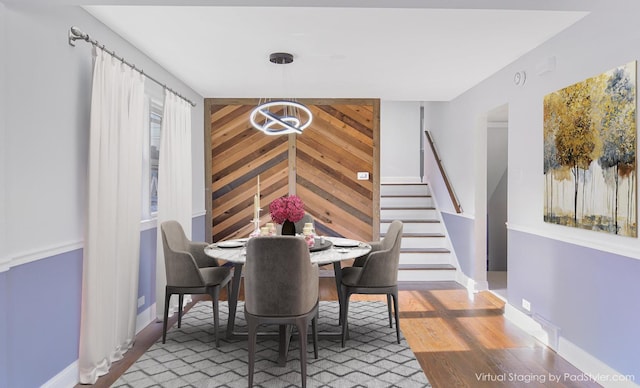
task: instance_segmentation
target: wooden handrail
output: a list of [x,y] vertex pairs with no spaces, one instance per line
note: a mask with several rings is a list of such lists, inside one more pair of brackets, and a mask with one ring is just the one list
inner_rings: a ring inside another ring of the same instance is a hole
[[430,131],[425,131],[426,137],[431,147],[432,151],[440,172],[443,179],[453,205],[457,213],[462,213],[462,207],[458,199],[448,178],[432,137]]

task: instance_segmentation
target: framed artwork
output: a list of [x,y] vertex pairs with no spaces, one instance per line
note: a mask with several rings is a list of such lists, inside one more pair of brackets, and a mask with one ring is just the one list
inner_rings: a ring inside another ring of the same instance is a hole
[[636,62],[634,61],[549,94],[544,97],[544,218],[545,222],[633,237],[637,237],[637,184],[636,149],[637,145],[636,90]]

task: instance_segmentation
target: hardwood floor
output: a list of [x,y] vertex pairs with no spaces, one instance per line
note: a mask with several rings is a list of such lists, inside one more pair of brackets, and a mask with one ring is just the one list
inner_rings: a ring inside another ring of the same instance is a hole
[[[489,292],[482,292],[469,297],[466,289],[454,282],[432,282],[425,284],[401,284],[399,295],[401,329],[403,334],[434,388],[471,387],[601,387],[596,382],[574,381],[583,374],[554,352],[531,337],[503,317],[504,302]],[[162,323],[152,323],[137,335],[135,344],[122,361],[114,363],[109,374],[101,377],[95,387],[109,387],[161,336]],[[320,300],[338,300],[333,278],[320,278]],[[353,295],[352,300],[385,300],[384,296]],[[174,324],[177,317],[173,317],[169,323]]]

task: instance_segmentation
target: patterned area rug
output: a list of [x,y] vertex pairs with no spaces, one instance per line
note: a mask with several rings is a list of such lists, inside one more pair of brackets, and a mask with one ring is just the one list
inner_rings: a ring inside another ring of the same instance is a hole
[[[383,302],[366,302],[354,301],[349,304],[349,318],[350,338],[343,349],[339,340],[320,338],[318,342],[319,358],[314,359],[312,341],[308,343],[307,387],[431,387],[419,364],[403,337],[398,345],[394,329],[388,327],[387,308]],[[176,325],[168,330],[166,345],[159,340],[124,374],[115,382],[114,387],[191,387],[203,388],[224,387],[247,387],[248,362],[247,339],[233,340],[221,339],[219,348],[214,348],[211,302],[199,302],[183,318],[182,326],[179,330]],[[287,364],[283,367],[277,366],[278,340],[258,337],[257,346],[254,387],[301,387],[300,363],[298,341],[294,338],[290,343]],[[318,331],[337,332],[340,328],[337,324],[338,302],[321,302]],[[246,331],[243,306],[241,301],[238,305],[236,324],[237,331]],[[220,315],[222,326],[226,327],[228,309],[225,301],[221,302]],[[259,331],[268,331],[272,326],[261,326]]]

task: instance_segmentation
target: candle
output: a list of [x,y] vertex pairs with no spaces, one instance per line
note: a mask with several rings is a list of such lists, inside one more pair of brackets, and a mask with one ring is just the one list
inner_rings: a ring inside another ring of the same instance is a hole
[[258,196],[256,195],[254,195],[254,220],[260,219],[259,218],[259,203]]
[[255,209],[255,219],[259,219],[260,215],[259,213],[260,209],[260,177],[258,174],[257,179],[257,188],[256,199],[254,203]]

